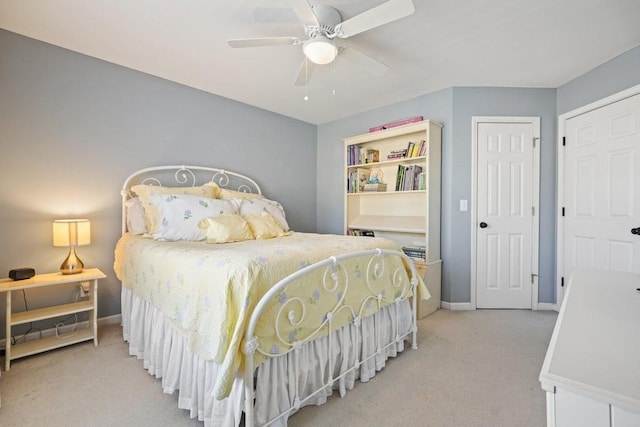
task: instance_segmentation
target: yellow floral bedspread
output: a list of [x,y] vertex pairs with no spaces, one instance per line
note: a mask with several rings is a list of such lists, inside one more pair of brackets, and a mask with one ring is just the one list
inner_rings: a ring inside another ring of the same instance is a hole
[[[191,351],[206,360],[213,360],[222,367],[213,391],[216,398],[221,399],[228,395],[235,376],[243,361],[242,344],[251,312],[260,298],[277,282],[300,269],[332,256],[369,249],[402,250],[395,242],[386,239],[303,233],[296,232],[287,237],[222,244],[208,244],[204,242],[161,242],[125,233],[116,245],[114,269],[119,280],[137,295],[151,302],[187,337]],[[278,304],[288,304],[300,296],[310,308],[303,323],[283,328],[286,340],[293,341],[307,336],[323,319],[318,317],[335,307],[337,301],[341,299],[345,280],[339,279],[339,288],[328,292],[322,284],[322,273],[317,273],[276,296]],[[350,303],[372,293],[367,288],[366,262],[356,260],[342,265],[336,277],[349,276],[348,300],[340,303]],[[275,355],[285,350],[273,331],[277,308],[276,304],[256,327],[256,335],[261,336],[260,347]],[[404,283],[408,283],[407,268],[395,258],[384,272],[381,282],[374,284],[374,291],[390,299],[397,296],[398,288],[390,284],[393,273],[402,270]],[[375,301],[368,300],[361,315],[372,314],[377,308]],[[426,299],[430,295],[420,280],[420,297]],[[256,366],[266,358],[256,353]],[[343,315],[343,324],[353,318]],[[325,335],[329,331],[324,331],[314,337]],[[300,315],[294,307],[290,312]]]

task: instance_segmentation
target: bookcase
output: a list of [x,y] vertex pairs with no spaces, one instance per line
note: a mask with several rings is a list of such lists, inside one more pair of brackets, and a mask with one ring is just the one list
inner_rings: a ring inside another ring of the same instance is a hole
[[441,159],[441,144],[442,124],[428,120],[345,138],[344,197],[344,234],[384,237],[394,240],[412,257],[418,271],[423,277],[432,297],[429,301],[420,301],[418,312],[420,318],[440,308],[442,262],[440,257]]

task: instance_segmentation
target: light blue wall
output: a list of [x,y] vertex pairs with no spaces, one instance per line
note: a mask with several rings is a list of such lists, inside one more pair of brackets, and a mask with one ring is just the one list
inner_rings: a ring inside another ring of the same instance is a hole
[[471,200],[471,156],[472,116],[537,116],[541,118],[540,191],[539,285],[539,302],[555,302],[555,233],[556,139],[556,113],[555,109],[556,89],[493,88],[453,88],[453,152],[451,202],[450,237],[453,243],[450,252],[443,254],[443,300],[450,302],[470,302],[471,211],[460,212],[458,208],[460,199]]
[[557,111],[559,115],[639,84],[640,84],[640,45],[599,66],[587,73],[557,88]]
[[459,212],[459,199],[471,200],[471,117],[480,115],[521,116],[541,116],[541,137],[542,141],[541,162],[543,170],[541,188],[541,229],[544,233],[540,242],[540,302],[554,302],[555,210],[555,89],[475,88],[451,88],[318,126],[318,228],[320,232],[343,233],[343,138],[349,136],[367,132],[371,126],[399,118],[419,115],[443,123],[441,235],[441,252],[443,261],[442,300],[449,302],[470,302],[470,211]]
[[556,89],[492,88],[456,87],[359,114],[318,127],[318,230],[322,232],[342,232],[343,223],[342,176],[342,138],[366,132],[373,125],[408,116],[421,115],[443,123],[442,214],[443,302],[470,302],[470,212],[459,212],[459,199],[471,199],[471,117],[476,116],[541,116],[540,246],[539,251],[539,301],[545,303],[555,302],[555,277],[557,154],[557,116],[561,114],[640,83],[640,47],[636,47]]
[[[316,231],[316,126],[246,105],[0,30],[0,197],[0,277],[5,277],[11,268],[30,266],[41,272],[57,271],[66,254],[66,249],[52,247],[51,219],[75,216],[88,217],[92,222],[92,245],[79,248],[79,254],[87,266],[99,266],[109,277],[100,283],[99,317],[120,313],[120,285],[113,272],[113,250],[120,233],[120,190],[126,177],[136,169],[163,164],[186,164],[216,166],[244,173],[256,179],[267,196],[283,203],[291,228],[301,231]],[[36,308],[48,302],[68,300],[70,292],[36,290],[27,292],[29,307]],[[4,331],[4,303],[0,302],[0,336]],[[16,295],[17,309],[22,310],[22,295]]]

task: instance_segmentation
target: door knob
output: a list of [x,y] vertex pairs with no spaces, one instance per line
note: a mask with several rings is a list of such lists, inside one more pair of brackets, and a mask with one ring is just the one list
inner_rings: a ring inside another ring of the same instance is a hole
[[631,229],[631,233],[635,235],[640,235],[640,227],[636,227],[638,228],[633,228]]
[[484,222],[480,222],[479,227],[482,228],[487,228],[488,224]]

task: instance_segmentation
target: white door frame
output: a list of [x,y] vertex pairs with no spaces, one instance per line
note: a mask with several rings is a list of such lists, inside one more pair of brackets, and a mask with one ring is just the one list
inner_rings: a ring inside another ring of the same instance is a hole
[[483,123],[529,123],[533,125],[533,135],[536,142],[533,152],[533,183],[532,195],[536,221],[533,221],[532,250],[532,272],[534,273],[531,290],[531,304],[532,310],[538,310],[538,280],[539,258],[539,199],[540,177],[540,117],[518,116],[472,116],[472,162],[471,220],[471,262],[470,301],[471,309],[477,309],[476,294],[477,283],[476,276],[477,267],[476,262],[477,226],[477,183],[478,155],[477,151],[478,135],[478,124]]
[[[556,222],[557,226],[556,257],[556,301],[555,308],[557,312],[560,309],[564,294],[569,278],[564,276],[564,261],[563,257],[564,249],[564,222],[562,214],[562,209],[565,205],[564,200],[564,179],[565,159],[563,147],[563,139],[565,136],[566,122],[572,118],[620,101],[635,95],[640,94],[640,84],[630,88],[601,99],[563,114],[558,117],[557,159],[557,203]],[[565,286],[563,286],[563,277]]]

